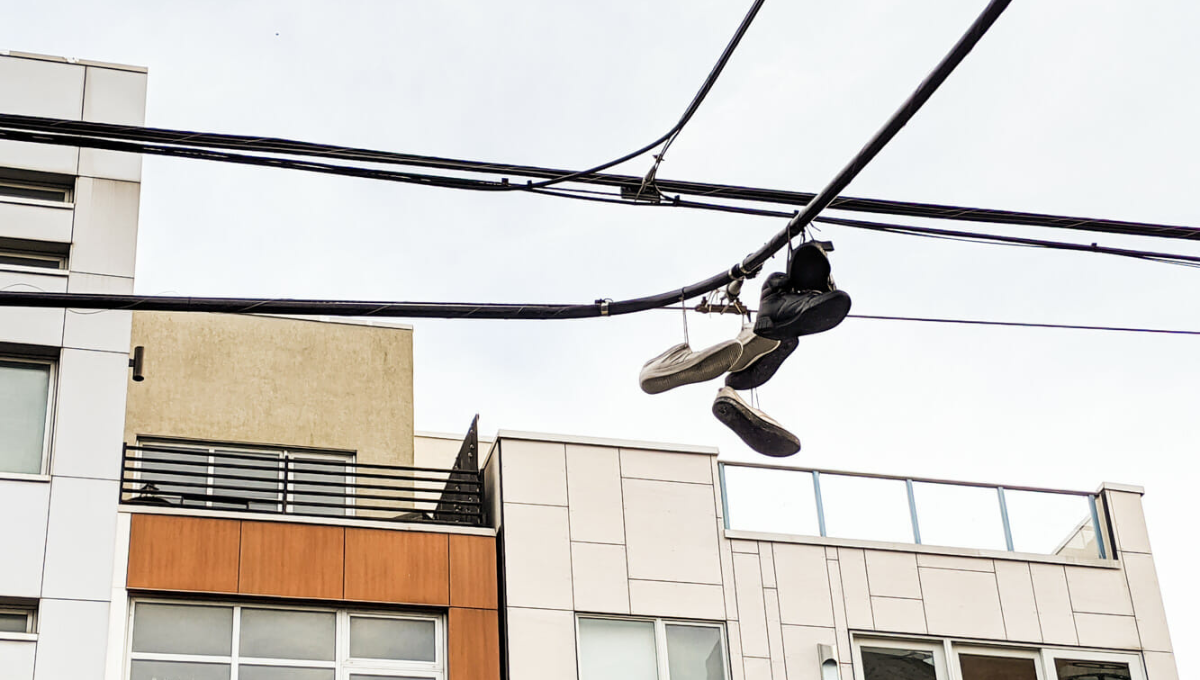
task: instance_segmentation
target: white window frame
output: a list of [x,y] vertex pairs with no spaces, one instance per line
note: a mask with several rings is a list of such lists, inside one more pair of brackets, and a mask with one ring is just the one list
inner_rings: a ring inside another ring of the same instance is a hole
[[[346,680],[353,674],[384,678],[425,678],[429,680],[445,680],[447,651],[445,617],[440,615],[403,612],[383,612],[366,610],[258,603],[235,603],[223,601],[135,598],[129,602],[123,678],[130,679],[134,660],[204,663],[230,666],[230,680],[238,680],[240,665],[333,669],[336,680]],[[132,649],[136,607],[138,603],[231,608],[233,612],[231,654],[227,656],[136,652]],[[242,609],[266,609],[328,613],[335,613],[335,659],[331,661],[245,657],[240,656],[240,629]],[[376,659],[354,659],[349,656],[349,626],[351,617],[408,620],[433,621],[435,626],[435,661],[429,662]]]
[[26,618],[25,631],[0,631],[0,639],[23,640],[36,639],[37,627],[37,610],[36,606],[26,606],[0,605],[0,614],[7,615],[21,615]]
[[908,637],[869,633],[851,635],[854,680],[865,680],[861,651],[863,646],[933,652],[937,680],[963,680],[958,655],[964,654],[1034,659],[1039,680],[1059,680],[1054,662],[1057,658],[1084,661],[1100,661],[1126,664],[1130,670],[1132,680],[1146,680],[1142,654],[1135,652],[1113,652],[1090,649],[1011,644],[982,644],[977,641],[962,640],[949,638]]
[[[671,625],[688,626],[718,629],[725,663],[725,679],[729,680],[733,678],[726,628],[723,622],[654,617],[577,613],[575,620],[575,642],[577,650],[581,649],[581,629],[580,622],[585,619],[594,619],[633,622],[650,622],[654,624],[657,680],[670,680],[667,642],[666,635],[666,626]],[[582,654],[577,654],[577,678],[583,679]]]
[[36,472],[24,472],[0,470],[0,477],[43,477],[48,474],[51,454],[54,429],[56,396],[58,383],[58,363],[57,359],[15,354],[0,354],[0,362],[7,363],[20,363],[47,366],[49,370],[46,413],[43,431],[43,441],[40,466]]
[[25,264],[18,262],[0,262],[0,269],[7,271],[14,271],[41,274],[67,274],[66,256],[49,253],[38,252],[15,248],[0,246],[0,257],[16,258],[22,260],[46,262],[45,266],[37,264]]
[[0,201],[35,202],[39,204],[62,205],[72,205],[74,196],[74,187],[52,182],[41,182],[31,179],[20,179],[0,177],[0,187],[9,187],[39,191],[62,192],[63,196],[62,200],[37,198],[9,195],[0,191]]
[[[213,485],[216,468],[216,457],[226,453],[276,456],[280,464],[275,500],[251,499],[254,503],[268,504],[273,503],[278,513],[285,514],[294,514],[295,496],[291,491],[294,480],[295,469],[286,468],[290,476],[285,480],[285,461],[328,460],[344,463],[345,493],[345,514],[314,515],[324,517],[351,517],[355,515],[355,502],[354,493],[355,477],[349,470],[355,466],[357,455],[353,452],[296,450],[284,447],[260,447],[243,445],[154,438],[138,439],[140,446],[194,450],[196,455],[207,454],[208,465],[204,477],[206,481],[205,495],[214,495]],[[141,461],[139,456],[135,461],[134,480],[141,480]],[[205,501],[203,507],[211,508],[224,501]],[[286,495],[281,492],[286,480],[289,491]],[[325,511],[334,508],[320,508]],[[156,452],[148,452],[152,457]],[[330,496],[329,501],[336,500]]]

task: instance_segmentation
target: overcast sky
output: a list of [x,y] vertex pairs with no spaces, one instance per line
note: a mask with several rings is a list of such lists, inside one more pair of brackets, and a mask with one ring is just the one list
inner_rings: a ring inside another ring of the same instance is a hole
[[[642,145],[672,126],[749,6],[749,0],[339,2],[0,2],[0,48],[149,66],[147,125],[277,136],[419,153],[582,169]],[[850,319],[833,331],[808,339],[759,395],[764,409],[795,432],[803,443],[798,465],[1093,490],[1103,480],[1145,485],[1147,516],[1183,678],[1200,675],[1200,656],[1187,643],[1200,635],[1194,508],[1200,337],[949,326]],[[508,302],[583,302],[660,292],[724,270],[783,226],[778,219],[601,205],[517,194],[493,195],[150,157],[145,162],[136,289],[142,293]],[[1200,59],[1200,3],[1147,0],[1018,0],[930,103],[846,192],[853,195],[1200,226],[1195,190],[1200,183],[1200,101],[1193,88]],[[771,2],[765,7],[708,101],[673,147],[658,176],[816,192],[841,167],[931,68],[985,4],[982,0]],[[760,459],[710,415],[716,382],[647,397],[636,386],[641,364],[682,339],[680,313],[656,311],[631,317],[561,322],[415,322],[417,428],[460,433],[478,411],[485,433],[502,428],[717,445],[726,460]],[[1200,270],[1097,255],[959,243],[825,227],[821,236],[835,241],[834,275],[860,313],[1200,330]],[[1193,243],[988,226],[995,232],[1200,255]],[[734,336],[739,320],[690,316],[691,341],[697,346]],[[642,159],[619,168],[640,175],[650,166]]]

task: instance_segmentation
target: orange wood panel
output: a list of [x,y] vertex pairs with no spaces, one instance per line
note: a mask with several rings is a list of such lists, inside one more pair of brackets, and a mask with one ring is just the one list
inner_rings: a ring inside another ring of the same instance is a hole
[[242,527],[239,593],[321,599],[342,599],[343,593],[344,529],[340,527],[267,522],[245,522]]
[[500,651],[498,614],[496,610],[480,609],[451,608],[449,612],[448,631],[448,680],[498,680],[500,675]]
[[450,582],[450,605],[454,607],[497,608],[496,545],[494,537],[459,535],[451,534],[449,538]]
[[127,588],[203,592],[237,593],[238,588],[240,521],[232,520],[145,514],[132,514],[131,521]]
[[367,529],[346,529],[345,598],[349,600],[436,605],[449,605],[448,542],[445,534]]

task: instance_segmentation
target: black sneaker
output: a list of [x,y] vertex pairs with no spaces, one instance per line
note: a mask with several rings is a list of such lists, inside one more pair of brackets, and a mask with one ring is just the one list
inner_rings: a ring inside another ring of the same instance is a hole
[[756,388],[766,383],[777,371],[784,361],[798,346],[798,338],[786,338],[780,342],[776,348],[756,361],[745,369],[730,373],[726,376],[725,385],[736,390],[746,390]]
[[763,286],[757,319],[754,330],[758,335],[770,339],[780,340],[827,331],[839,325],[848,314],[851,304],[850,296],[840,289],[823,292],[812,290],[791,293],[789,275],[782,273],[774,273],[769,276]]
[[798,438],[760,410],[755,409],[748,404],[730,387],[721,387],[712,407],[715,416],[738,435],[750,448],[764,455],[775,457],[787,457],[799,452],[800,444]]
[[791,255],[788,266],[788,277],[794,291],[816,290],[822,292],[828,292],[834,288],[830,278],[831,266],[828,258],[823,248],[816,241],[808,241],[799,246]]

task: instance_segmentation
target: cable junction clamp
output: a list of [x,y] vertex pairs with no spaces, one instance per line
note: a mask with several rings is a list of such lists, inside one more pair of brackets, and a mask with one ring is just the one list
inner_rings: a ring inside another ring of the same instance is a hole
[[594,302],[600,307],[600,316],[609,316],[609,306],[612,301],[612,298],[605,298],[603,299],[598,299]]

